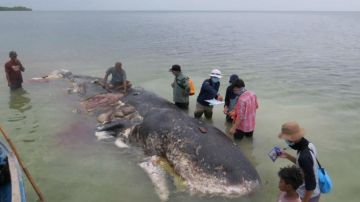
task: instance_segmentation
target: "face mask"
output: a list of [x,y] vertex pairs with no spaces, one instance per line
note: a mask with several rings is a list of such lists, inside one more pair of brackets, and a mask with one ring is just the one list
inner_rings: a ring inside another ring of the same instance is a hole
[[216,77],[211,77],[212,82],[216,83],[220,81],[220,79]]
[[237,90],[232,92],[236,95],[241,95],[242,94],[241,90]]
[[288,140],[285,140],[286,144],[291,147],[292,146],[296,145],[295,144],[295,143]]

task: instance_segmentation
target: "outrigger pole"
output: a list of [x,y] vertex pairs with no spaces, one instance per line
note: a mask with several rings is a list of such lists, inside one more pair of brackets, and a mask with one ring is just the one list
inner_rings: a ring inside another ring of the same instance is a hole
[[39,188],[36,184],[34,180],[30,174],[30,173],[25,165],[21,159],[14,144],[12,142],[8,135],[5,133],[1,126],[0,125],[0,130],[5,139],[14,153],[17,158],[19,163],[28,179],[30,182],[32,186],[36,192],[41,202],[45,202],[45,199],[42,193]]

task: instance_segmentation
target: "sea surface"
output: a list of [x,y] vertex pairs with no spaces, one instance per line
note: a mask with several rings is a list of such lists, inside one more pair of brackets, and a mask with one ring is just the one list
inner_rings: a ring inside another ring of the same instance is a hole
[[[0,73],[0,123],[16,145],[24,161],[49,202],[75,202],[160,201],[149,178],[138,165],[145,157],[139,149],[133,148],[126,150],[118,148],[111,142],[103,142],[96,140],[93,129],[95,124],[93,117],[74,114],[73,99],[65,92],[70,84],[62,81],[54,81],[47,83],[31,83],[28,79],[45,75],[56,69],[68,69],[74,73],[102,77],[106,69],[118,61],[122,62],[129,78],[134,84],[154,92],[168,100],[172,100],[172,90],[170,86],[173,76],[167,71],[172,64],[181,64],[184,74],[193,78],[198,89],[213,68],[219,68],[225,76],[221,81],[220,93],[224,95],[230,74],[236,73],[245,81],[247,89],[257,93],[260,106],[257,115],[257,123],[253,140],[246,139],[236,143],[254,165],[262,179],[262,187],[253,195],[235,199],[193,195],[173,189],[169,202],[220,201],[265,202],[276,201],[278,190],[278,169],[292,163],[283,159],[272,162],[266,154],[276,145],[284,147],[285,143],[277,138],[282,122],[297,120],[306,131],[306,137],[318,147],[319,159],[333,178],[334,188],[332,193],[321,196],[322,201],[357,202],[360,188],[360,160],[360,12],[115,12],[90,11],[86,12],[56,12],[34,11],[30,12],[0,12],[0,61],[4,64],[8,59],[8,51],[15,50],[26,69],[24,73],[24,91],[9,93],[3,69]],[[221,106],[217,106],[212,123],[224,132],[227,128]],[[30,202],[36,200],[36,195],[27,182],[27,194]],[[189,114],[191,117],[197,99],[193,95]]]

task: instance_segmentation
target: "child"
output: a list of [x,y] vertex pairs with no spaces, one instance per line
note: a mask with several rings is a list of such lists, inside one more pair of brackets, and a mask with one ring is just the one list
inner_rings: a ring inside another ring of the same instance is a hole
[[280,192],[278,200],[278,202],[301,202],[301,200],[299,196],[296,191],[299,186],[303,183],[303,177],[300,169],[295,166],[290,166],[292,167],[287,167],[281,168],[278,174],[280,178],[279,185]]

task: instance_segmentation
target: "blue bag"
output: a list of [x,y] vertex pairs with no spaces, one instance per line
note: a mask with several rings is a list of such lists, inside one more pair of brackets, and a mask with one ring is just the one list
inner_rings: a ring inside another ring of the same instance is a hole
[[317,172],[319,181],[319,186],[321,193],[327,193],[331,192],[333,185],[332,186],[332,181],[330,177],[326,171],[318,162],[319,167]]
[[[320,192],[323,193],[330,193],[332,189],[333,186],[332,181],[330,177],[326,171],[325,168],[322,167],[317,158],[316,159],[318,165],[318,169],[317,171],[319,183]],[[314,153],[311,149],[309,150],[313,153]]]

